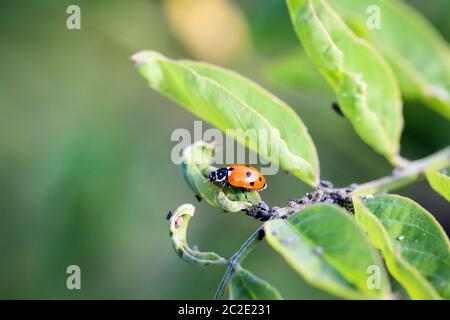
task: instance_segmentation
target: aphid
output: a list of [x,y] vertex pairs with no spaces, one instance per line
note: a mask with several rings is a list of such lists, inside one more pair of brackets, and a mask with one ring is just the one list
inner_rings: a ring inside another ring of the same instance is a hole
[[217,170],[210,173],[208,179],[212,182],[218,182],[224,185],[227,183],[232,186],[242,188],[247,190],[258,191],[264,190],[267,186],[266,181],[263,175],[255,168],[250,166],[238,164],[234,164],[225,168],[221,168]]
[[333,110],[339,115],[343,117],[345,117],[345,116],[342,111],[338,103],[337,102],[333,102],[332,105],[331,104]]
[[295,202],[297,201],[291,200],[288,202],[288,206],[291,207],[295,207],[297,203]]
[[316,247],[314,250],[314,253],[319,256],[322,256],[323,252],[323,248],[319,246],[320,247]]
[[320,182],[320,186],[325,188],[329,188],[329,189],[333,188],[333,186],[332,182],[325,180],[321,180]]
[[347,193],[349,193],[355,190],[358,185],[355,183],[353,183],[348,186],[346,188]]
[[264,239],[265,235],[265,233],[264,229],[260,229],[258,232],[258,240],[260,240]]
[[269,207],[264,201],[260,201],[259,203],[253,206],[253,208],[242,210],[248,215],[254,218],[262,221],[266,221],[272,218],[274,213],[273,208],[271,210]]

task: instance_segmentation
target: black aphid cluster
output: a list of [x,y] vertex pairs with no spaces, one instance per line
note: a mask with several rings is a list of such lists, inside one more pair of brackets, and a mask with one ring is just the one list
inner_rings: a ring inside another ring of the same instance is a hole
[[[354,189],[350,188],[346,189],[317,190],[307,194],[300,198],[288,201],[288,207],[290,212],[296,212],[301,209],[310,205],[321,203],[328,203],[337,205],[342,207],[350,213],[354,213],[354,209],[350,192]],[[261,201],[252,208],[245,210],[246,214],[254,218],[262,221],[266,221],[272,218],[276,214],[278,213],[279,207],[274,207],[270,208],[264,201]],[[285,215],[279,218],[285,218],[288,216]]]
[[278,208],[277,207],[269,208],[269,206],[263,201],[261,201],[253,207],[249,209],[243,210],[246,214],[254,218],[262,221],[266,221],[270,219],[275,213]]
[[319,203],[328,203],[337,205],[343,208],[352,213],[354,213],[352,199],[349,193],[352,189],[335,189],[330,191],[320,190],[315,191],[307,194],[299,199],[291,200],[288,204],[288,206],[306,206]]

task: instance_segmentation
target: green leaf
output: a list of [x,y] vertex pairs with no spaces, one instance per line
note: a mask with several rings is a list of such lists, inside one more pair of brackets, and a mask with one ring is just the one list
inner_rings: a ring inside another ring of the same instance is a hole
[[136,53],[132,58],[138,70],[151,87],[175,101],[188,110],[230,135],[235,139],[274,163],[280,163],[283,169],[290,172],[311,185],[316,186],[319,179],[318,161],[315,147],[304,125],[300,119],[290,107],[253,82],[233,72],[206,64],[187,61],[177,61],[169,59],[158,53],[150,51]]
[[[376,299],[389,298],[390,286],[387,275],[380,258],[361,229],[357,226],[352,216],[341,208],[331,204],[319,204],[308,207],[286,220],[272,220],[266,223],[265,228],[266,238],[271,246],[282,255],[291,266],[310,284],[343,298],[352,299]],[[378,270],[379,283],[372,286],[371,270]]]
[[175,212],[170,216],[169,233],[170,234],[173,246],[177,254],[184,260],[195,265],[206,266],[222,264],[227,264],[228,262],[226,259],[213,252],[203,252],[190,248],[187,242],[186,235],[190,218],[194,216],[195,207],[190,204],[184,204],[177,208]]
[[267,282],[257,277],[247,270],[240,268],[232,277],[230,282],[228,286],[229,298],[231,300],[281,300],[283,299],[279,292]]
[[264,67],[264,74],[267,79],[274,83],[297,89],[301,88],[304,89],[315,89],[323,91],[324,90],[329,91],[328,85],[312,62],[301,47],[296,47],[270,60]]
[[399,149],[399,142],[403,123],[401,98],[397,82],[389,66],[378,52],[366,41],[356,36],[333,10],[329,7],[325,1],[315,0],[287,0],[292,22],[296,32],[306,52],[316,65],[336,93],[338,102],[344,114],[351,122],[355,130],[363,140],[378,152],[386,156],[391,162],[395,162]]
[[449,242],[444,232],[432,215],[413,201],[407,198],[394,195],[378,195],[374,197],[366,198],[363,202],[354,197],[355,216],[358,222],[367,232],[374,245],[382,251],[388,269],[393,276],[406,290],[412,299],[431,299],[450,298],[450,251]]
[[443,196],[446,200],[450,202],[450,177],[438,171],[433,170],[429,170],[426,172],[426,176],[429,183],[434,190]]
[[[426,105],[450,119],[450,50],[446,41],[421,14],[403,2],[395,0],[329,0],[330,5],[345,17],[347,21],[352,21],[351,26],[359,25],[356,30],[362,31],[364,36],[380,50],[392,68],[398,80],[402,93],[406,98],[422,100]],[[374,8],[379,10],[380,28],[368,28],[366,24],[373,12],[367,8]]]
[[255,191],[247,191],[227,185],[223,187],[218,184],[210,182],[207,178],[210,172],[218,169],[210,165],[214,149],[214,145],[201,141],[199,141],[187,147],[183,151],[182,161],[181,166],[184,177],[193,191],[212,206],[218,207],[228,212],[236,212],[250,208],[261,201],[259,193]]

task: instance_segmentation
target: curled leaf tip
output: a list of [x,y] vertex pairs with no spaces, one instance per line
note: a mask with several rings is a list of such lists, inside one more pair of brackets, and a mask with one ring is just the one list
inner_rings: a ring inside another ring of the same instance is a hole
[[177,254],[184,260],[189,263],[202,266],[207,266],[227,263],[226,259],[213,252],[200,252],[197,247],[191,248],[189,246],[186,237],[189,220],[194,216],[195,208],[192,204],[183,204],[177,208],[170,218],[169,227],[169,233],[171,237],[173,246]]

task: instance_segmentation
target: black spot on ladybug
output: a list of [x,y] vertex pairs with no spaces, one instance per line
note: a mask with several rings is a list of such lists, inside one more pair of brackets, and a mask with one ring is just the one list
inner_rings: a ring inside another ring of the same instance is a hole
[[249,171],[247,171],[246,174],[247,177],[251,177],[252,173]]
[[249,185],[254,186],[255,182],[253,181],[249,183],[251,184]]
[[262,179],[263,178],[259,177],[259,181],[262,181]]

